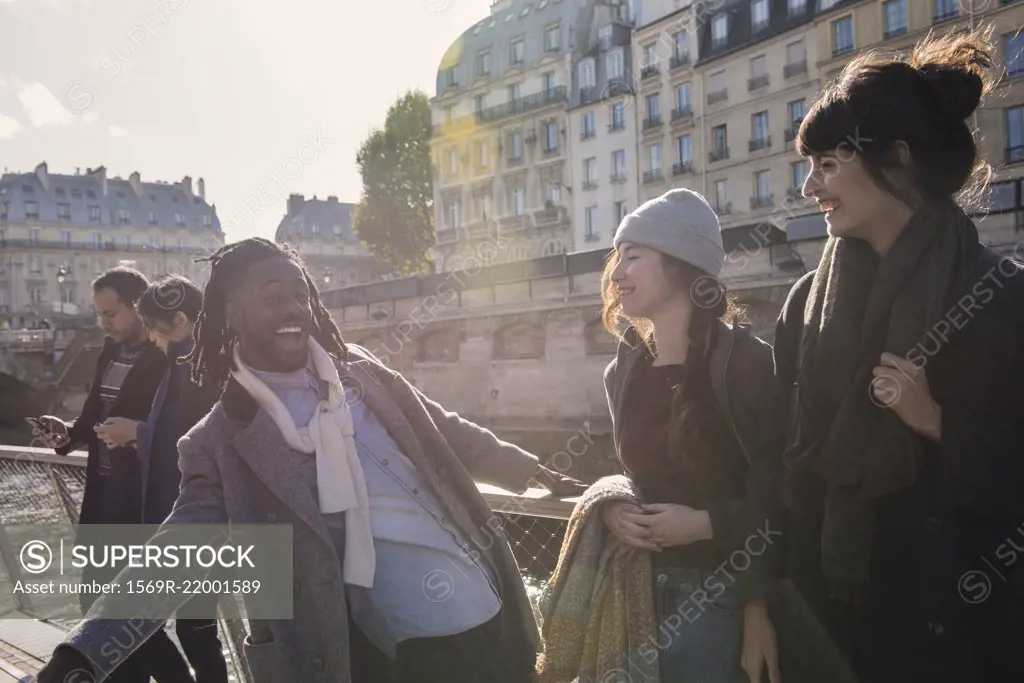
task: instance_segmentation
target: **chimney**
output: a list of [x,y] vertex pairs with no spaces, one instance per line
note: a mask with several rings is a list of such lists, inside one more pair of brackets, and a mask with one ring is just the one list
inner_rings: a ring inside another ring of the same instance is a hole
[[35,170],[36,175],[45,192],[49,193],[51,190],[51,185],[49,176],[47,163],[44,161],[37,166]]
[[288,197],[287,208],[287,216],[294,216],[299,214],[302,210],[305,200],[303,194],[293,194]]
[[143,192],[141,181],[141,176],[139,172],[135,171],[130,174],[129,179],[129,183],[136,196],[142,196]]
[[203,178],[199,178],[198,183],[198,194],[199,198],[205,201],[205,182]]
[[179,185],[179,186],[189,199],[194,198],[192,180],[190,176],[185,176]]
[[338,203],[338,197],[332,195],[327,198],[328,203]]
[[101,192],[103,196],[107,196],[108,192],[108,185],[105,166],[101,166],[94,169],[87,169],[87,176],[96,178],[101,183]]

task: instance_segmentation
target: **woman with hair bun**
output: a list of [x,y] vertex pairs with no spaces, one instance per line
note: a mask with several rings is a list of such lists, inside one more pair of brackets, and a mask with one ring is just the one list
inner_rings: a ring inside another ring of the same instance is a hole
[[802,191],[824,210],[829,236],[817,269],[796,282],[780,315],[775,342],[776,374],[790,396],[786,450],[787,560],[789,576],[814,607],[864,683],[1024,681],[1024,660],[1017,651],[1024,628],[1024,304],[1022,266],[981,245],[977,228],[957,200],[978,195],[992,172],[980,157],[968,120],[992,86],[990,31],[926,37],[906,59],[866,54],[855,58],[812,106],[797,135],[797,150],[812,163]]

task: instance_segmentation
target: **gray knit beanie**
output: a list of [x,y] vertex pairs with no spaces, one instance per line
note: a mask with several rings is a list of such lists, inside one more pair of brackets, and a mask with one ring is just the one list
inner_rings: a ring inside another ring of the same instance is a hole
[[648,201],[623,218],[612,241],[617,250],[621,242],[629,242],[651,248],[697,267],[712,277],[720,278],[725,256],[718,217],[706,200],[699,194],[687,189],[678,188],[671,190],[659,197]]

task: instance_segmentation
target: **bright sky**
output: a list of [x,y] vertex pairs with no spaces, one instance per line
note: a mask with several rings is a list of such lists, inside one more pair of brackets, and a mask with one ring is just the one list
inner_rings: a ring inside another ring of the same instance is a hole
[[433,97],[437,66],[447,47],[468,27],[489,14],[489,0],[155,0],[0,0],[0,170],[28,172],[44,160],[52,173],[74,173],[75,168],[106,166],[110,177],[140,171],[143,181],[205,178],[207,200],[215,204],[229,241],[255,235],[272,236],[291,192],[357,201],[362,187],[354,156],[370,128],[382,126],[388,106],[407,89],[421,89]]

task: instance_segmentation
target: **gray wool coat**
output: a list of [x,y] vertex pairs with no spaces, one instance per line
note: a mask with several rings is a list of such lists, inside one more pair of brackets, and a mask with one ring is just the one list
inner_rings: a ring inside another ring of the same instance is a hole
[[[288,681],[343,683],[350,681],[346,597],[341,565],[313,493],[287,465],[286,444],[271,417],[237,384],[230,381],[219,403],[178,443],[182,478],[180,494],[160,533],[173,533],[173,524],[233,524],[291,523],[293,528],[293,619],[251,621],[244,652],[254,681],[261,683]],[[337,365],[344,385],[358,393],[427,480],[449,512],[451,519],[497,573],[506,648],[520,649],[527,658],[537,651],[538,630],[514,555],[475,482],[491,484],[517,493],[526,489],[539,464],[537,458],[432,401],[361,347],[347,344],[348,358]],[[164,623],[136,620],[130,625],[142,635],[125,649],[124,634],[127,621],[86,619],[71,632],[65,642],[88,657],[102,678]],[[127,569],[118,576],[119,582],[151,578],[153,574]]]

